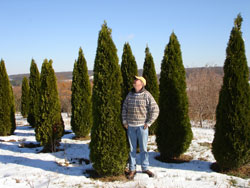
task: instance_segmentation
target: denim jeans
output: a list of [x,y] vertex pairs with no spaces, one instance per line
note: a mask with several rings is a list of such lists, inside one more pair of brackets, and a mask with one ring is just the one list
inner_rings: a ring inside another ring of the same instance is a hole
[[135,127],[129,126],[128,127],[127,133],[130,147],[129,162],[129,169],[132,171],[136,170],[136,155],[137,143],[137,139],[138,139],[140,151],[141,167],[142,171],[148,170],[149,162],[147,149],[148,135],[148,128],[144,129],[144,126]]

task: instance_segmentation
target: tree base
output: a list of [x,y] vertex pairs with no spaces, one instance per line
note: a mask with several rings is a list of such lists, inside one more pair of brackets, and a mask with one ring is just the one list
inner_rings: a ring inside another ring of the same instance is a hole
[[230,169],[224,170],[226,169],[221,169],[219,165],[216,163],[212,163],[210,167],[210,169],[216,172],[229,175],[235,176],[246,179],[250,178],[250,163],[243,166],[237,169]]
[[75,140],[84,141],[92,139],[91,138],[89,135],[85,137],[78,137],[76,136],[71,139]]
[[100,175],[95,171],[97,170],[92,169],[88,169],[85,171],[86,172],[84,173],[89,175],[89,178],[91,178],[95,180],[99,180],[103,182],[110,182],[119,181],[126,182],[128,181],[125,175],[126,175],[126,171],[125,170],[124,174],[119,175],[115,176],[104,176]]
[[158,156],[156,156],[155,159],[162,162],[169,163],[181,163],[190,162],[193,158],[193,157],[186,155],[182,155],[178,157],[171,158],[167,158],[169,159],[163,157],[160,155]]

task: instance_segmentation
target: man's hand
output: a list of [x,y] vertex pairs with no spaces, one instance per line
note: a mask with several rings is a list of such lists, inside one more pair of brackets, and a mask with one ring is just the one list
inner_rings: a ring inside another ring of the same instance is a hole
[[148,125],[146,124],[144,124],[144,129],[147,129],[148,127]]
[[125,124],[124,126],[127,130],[128,128],[128,124]]

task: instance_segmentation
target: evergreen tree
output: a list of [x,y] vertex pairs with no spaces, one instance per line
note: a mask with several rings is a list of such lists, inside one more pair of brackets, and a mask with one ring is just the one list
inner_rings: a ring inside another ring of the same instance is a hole
[[10,111],[11,127],[11,133],[9,134],[14,134],[14,132],[16,128],[15,113],[15,100],[13,90],[11,84],[10,85],[10,92],[11,90],[10,95],[10,110],[12,111]]
[[24,77],[22,83],[22,89],[21,104],[21,113],[24,118],[26,118],[29,112],[29,85],[27,77]]
[[64,131],[64,126],[61,115],[61,110],[57,87],[56,77],[52,65],[52,60],[49,61],[45,59],[42,66],[41,73],[41,87],[40,91],[39,114],[39,118],[38,123],[35,130],[36,132],[36,138],[44,147],[44,151],[49,151],[53,152],[56,151],[56,147],[59,143],[60,140],[63,135]]
[[111,29],[107,25],[105,21],[100,32],[99,31],[98,45],[95,59],[94,70],[94,79],[92,100],[93,102],[93,126],[91,132],[90,154],[90,158],[96,171],[101,175],[107,176],[114,175],[123,174],[128,157],[128,152],[125,132],[121,122],[121,99],[122,101],[121,88],[122,80],[121,71],[118,62],[117,50],[111,36]]
[[40,74],[36,64],[34,60],[32,59],[30,68],[29,87],[30,88],[29,95],[29,112],[28,117],[27,119],[30,125],[31,125],[34,129],[37,124],[39,117],[39,101],[40,83]]
[[248,80],[249,73],[245,51],[244,41],[242,37],[241,27],[242,19],[241,15],[239,15],[235,20],[234,26],[232,30],[226,51],[226,59],[224,65],[224,73],[223,84],[220,92],[218,105],[216,111],[216,117],[215,134],[212,146],[212,151],[217,162],[221,169],[234,169],[250,162],[250,94],[250,90]]
[[176,36],[173,32],[170,37],[170,40],[164,51],[164,55],[161,66],[160,81],[160,95],[159,102],[160,112],[158,120],[158,125],[156,133],[156,137],[157,145],[161,155],[162,160],[166,160],[172,159],[178,157],[187,150],[191,142],[193,136],[190,122],[188,114],[188,100],[186,91],[185,70],[183,65],[181,52],[180,45]]
[[[152,95],[157,103],[158,103],[159,99],[159,87],[157,79],[156,70],[155,72],[155,67],[154,63],[153,58],[149,50],[148,45],[145,50],[145,59],[143,69],[143,76],[146,80],[147,84],[146,83],[145,89],[149,91]],[[149,130],[149,134],[151,135],[155,134],[156,130],[156,128],[158,124],[157,120],[150,126]]]
[[91,93],[91,89],[88,72],[87,63],[84,57],[84,55],[82,50],[80,47],[79,51],[79,55],[78,60],[75,62],[74,67],[73,74],[72,89],[71,87],[72,93],[71,103],[72,105],[72,110],[71,125],[72,129],[77,137],[87,137],[90,132],[90,131],[92,124],[92,112]]
[[5,66],[4,60],[1,59],[0,64],[0,135],[2,136],[6,136],[14,133],[15,129],[16,129],[15,114],[15,108],[14,97],[12,87],[10,83],[9,79]]
[[122,60],[121,65],[121,69],[123,81],[122,92],[123,98],[122,96],[123,101],[124,101],[126,97],[129,92],[133,87],[134,76],[137,75],[138,75],[138,70],[135,58],[133,54],[132,53],[131,47],[130,47],[129,43],[125,43],[123,49]]

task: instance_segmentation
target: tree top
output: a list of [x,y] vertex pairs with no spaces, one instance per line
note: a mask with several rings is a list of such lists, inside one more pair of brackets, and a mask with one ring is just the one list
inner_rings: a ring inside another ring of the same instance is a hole
[[235,28],[239,30],[240,31],[241,30],[241,26],[243,19],[240,13],[239,13],[237,17],[236,19],[235,17],[234,24]]

